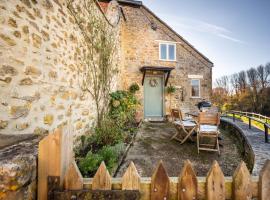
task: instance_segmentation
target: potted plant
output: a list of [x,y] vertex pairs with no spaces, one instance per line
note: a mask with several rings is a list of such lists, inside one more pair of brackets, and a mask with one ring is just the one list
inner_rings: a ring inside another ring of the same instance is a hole
[[171,83],[167,88],[167,92],[169,95],[170,102],[168,103],[170,103],[169,106],[171,112],[171,99],[172,93],[173,95],[176,91],[176,87],[171,85]]

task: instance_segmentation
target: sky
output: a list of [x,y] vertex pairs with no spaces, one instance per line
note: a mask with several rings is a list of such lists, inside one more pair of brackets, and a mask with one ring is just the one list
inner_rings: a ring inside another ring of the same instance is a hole
[[256,67],[261,64],[265,64],[270,61],[270,0],[142,0],[145,5],[183,37],[214,63],[213,74],[213,80],[224,75],[229,75],[242,70],[246,70],[252,67]]

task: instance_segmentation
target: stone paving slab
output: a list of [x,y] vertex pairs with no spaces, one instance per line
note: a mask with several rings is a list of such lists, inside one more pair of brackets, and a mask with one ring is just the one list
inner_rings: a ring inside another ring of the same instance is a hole
[[198,176],[206,176],[214,160],[217,160],[221,167],[223,172],[227,176],[231,176],[236,168],[243,158],[237,144],[238,140],[229,133],[224,130],[221,130],[222,141],[220,141],[222,145],[221,149],[221,153],[220,157],[216,152],[201,151],[198,155],[196,142],[192,142],[188,141],[181,145],[178,141],[170,139],[177,131],[171,123],[156,123],[144,122],[139,130],[134,143],[130,149],[116,176],[121,178],[130,162],[133,161],[141,177],[151,177],[152,174],[159,161],[162,159],[169,176],[174,177],[178,176],[183,166],[185,160],[189,159],[191,162]]
[[252,174],[254,175],[258,175],[266,160],[270,159],[270,143],[265,143],[265,135],[264,131],[252,126],[251,130],[250,128],[249,130],[249,125],[239,120],[235,120],[235,123],[232,118],[228,117],[222,117],[222,121],[226,122],[231,124],[239,129],[241,129],[243,134],[245,135],[252,148],[255,155],[255,159],[254,168]]

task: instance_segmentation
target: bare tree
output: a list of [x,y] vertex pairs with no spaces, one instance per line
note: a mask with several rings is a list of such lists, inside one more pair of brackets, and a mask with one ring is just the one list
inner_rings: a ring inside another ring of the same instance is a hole
[[239,75],[236,73],[230,76],[230,81],[232,88],[233,91],[237,96],[239,92],[239,80],[238,82],[239,78]]
[[217,88],[222,88],[227,92],[229,92],[229,80],[228,76],[223,76],[217,79],[216,80],[216,84]]
[[257,67],[257,71],[259,82],[260,80],[260,86],[263,88],[261,89],[265,89],[267,84],[269,73],[270,72],[266,67],[266,66],[261,65]]
[[247,85],[246,72],[244,71],[242,71],[238,73],[238,83],[240,92],[243,93],[246,91]]
[[256,69],[255,68],[251,68],[247,71],[247,75],[249,82],[252,93],[250,94],[252,94],[251,98],[254,110],[257,111],[258,103],[258,74]]

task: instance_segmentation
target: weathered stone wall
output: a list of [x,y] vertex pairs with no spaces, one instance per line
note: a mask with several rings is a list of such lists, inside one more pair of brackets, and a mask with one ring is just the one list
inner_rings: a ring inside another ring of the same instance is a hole
[[[84,47],[83,37],[78,27],[69,11],[65,0],[4,0],[0,2],[0,119],[0,133],[7,134],[14,134],[35,133],[40,134],[49,131],[69,121],[75,126],[77,134],[83,133],[87,129],[91,127],[96,115],[94,104],[89,94],[82,91],[79,86],[78,81],[79,76],[77,70],[81,65],[81,60]],[[80,5],[83,13],[84,7],[80,0],[76,0],[78,5]],[[116,20],[111,11],[109,18],[115,21]],[[105,18],[99,9],[99,13]]]
[[226,130],[235,136],[238,146],[242,155],[243,155],[243,159],[245,162],[250,172],[252,172],[254,168],[255,160],[255,155],[251,145],[245,135],[241,129],[226,121],[221,118],[221,122],[220,127],[225,130]]
[[[122,4],[124,17],[121,22],[122,23],[121,28],[122,68],[123,79],[122,84],[123,88],[127,88],[131,84],[135,82],[141,85],[142,78],[142,74],[139,69],[143,66],[156,66],[175,67],[171,74],[168,85],[170,84],[177,87],[176,93],[172,95],[172,108],[182,108],[185,112],[196,109],[195,104],[203,98],[208,99],[210,98],[212,85],[212,68],[213,64],[203,57],[191,47],[180,37],[162,23],[150,12],[145,7],[129,6]],[[171,41],[176,42],[176,62],[160,61],[159,58],[159,41]],[[201,99],[191,98],[191,84],[188,75],[201,75]],[[142,105],[141,112],[143,109],[143,87],[141,86],[138,96]],[[166,95],[165,100],[165,106],[166,113],[169,113],[169,95]],[[183,102],[181,96],[180,87],[183,88]],[[151,28],[151,23],[157,26],[156,30]]]
[[37,163],[38,143],[42,137],[32,136],[28,140],[17,143],[5,148],[0,149],[0,198],[2,200],[32,200],[36,199],[37,179]]

